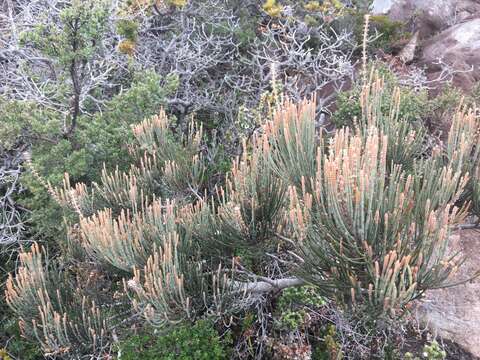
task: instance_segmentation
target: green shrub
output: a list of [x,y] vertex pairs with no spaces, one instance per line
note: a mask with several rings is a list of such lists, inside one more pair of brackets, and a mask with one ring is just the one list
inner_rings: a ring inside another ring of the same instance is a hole
[[282,295],[280,297],[278,301],[278,306],[281,310],[286,309],[295,305],[307,306],[312,307],[319,307],[325,305],[326,301],[323,297],[318,294],[318,289],[314,286],[310,285],[307,285],[296,288],[288,288],[282,291]]
[[420,356],[414,356],[412,353],[408,352],[404,354],[404,360],[418,360],[422,359],[429,360],[444,360],[447,356],[446,351],[440,346],[436,340],[435,340],[428,344],[425,344],[423,348]]
[[305,326],[309,316],[308,313],[310,309],[317,309],[326,304],[325,298],[319,295],[318,290],[315,286],[307,285],[304,286],[284,289],[278,300],[277,309],[279,316],[277,323],[278,328],[282,330],[295,330]]
[[124,341],[120,346],[118,360],[135,360],[139,359],[146,360],[215,360],[228,359],[229,351],[228,347],[232,344],[229,336],[221,338],[211,323],[200,320],[192,326],[190,325],[183,325],[175,328],[169,333],[156,335],[149,333],[145,333],[133,336]]
[[341,349],[341,345],[337,340],[338,335],[335,326],[329,323],[321,335],[322,341],[316,346],[314,348],[312,355],[312,360],[340,360],[344,358]]
[[[384,67],[377,67],[379,74],[384,80],[384,85],[379,105],[381,113],[388,113],[394,102],[393,92],[396,88],[400,88],[400,95],[401,99],[398,110],[398,118],[413,123],[421,123],[430,112],[430,104],[427,91],[416,91],[407,87],[400,87],[397,78],[391,71]],[[345,127],[343,126],[354,127],[355,118],[359,119],[362,115],[361,95],[362,91],[362,83],[356,83],[351,90],[345,92],[339,93],[336,104],[337,109],[332,117],[333,123],[338,127]]]
[[[32,162],[35,169],[45,181],[54,186],[60,186],[67,171],[73,183],[98,181],[103,167],[112,171],[117,167],[124,170],[128,168],[132,160],[128,151],[128,144],[134,139],[129,126],[157,113],[165,105],[164,98],[176,88],[177,79],[173,76],[163,80],[154,71],[145,71],[134,76],[131,87],[107,101],[104,112],[98,113],[91,117],[82,116],[74,133],[67,139],[62,136],[62,121],[59,114],[42,108],[38,105],[13,102],[2,105],[5,109],[4,116],[0,121],[0,128],[10,135],[10,139],[16,138],[32,144],[31,151]],[[29,173],[24,173],[22,180],[28,191],[21,195],[20,203],[32,212],[30,218],[32,232],[47,240],[56,237],[63,231],[62,223],[58,221],[63,215],[61,210],[35,176]]]
[[405,33],[403,23],[398,21],[392,21],[387,15],[382,15],[370,16],[370,27],[379,34],[379,37],[368,45],[373,49],[382,49],[387,53],[392,51],[393,45],[401,39],[405,37],[410,34]]
[[[18,323],[15,318],[4,321],[0,321],[0,332],[5,338],[5,341],[9,339],[5,352],[10,354],[18,359],[27,360],[39,360],[44,359],[37,344],[26,340],[21,335]],[[0,359],[7,360],[11,359],[10,357],[6,357],[2,354],[2,350],[0,347]],[[1,311],[5,310],[5,315],[7,315],[7,309],[0,309]],[[4,339],[0,338],[2,342]]]
[[426,344],[423,349],[422,354],[423,357],[429,360],[442,360],[446,358],[447,354],[445,350],[438,344],[438,342],[434,340],[434,341],[429,344]]
[[[386,53],[391,53],[398,49],[402,40],[410,38],[411,34],[407,32],[405,24],[399,21],[394,21],[385,15],[371,15],[369,22],[369,38],[373,36],[373,39],[367,43],[367,50],[371,53],[377,53],[380,49]],[[365,21],[364,17],[368,10],[369,4],[360,4],[360,1],[355,8],[348,8],[343,17],[336,19],[340,26],[349,29],[353,32],[353,35],[357,44],[362,44],[364,39],[364,29]],[[361,0],[365,3],[370,0]]]
[[139,25],[137,21],[127,19],[123,19],[118,21],[117,26],[117,32],[121,35],[125,37],[127,39],[135,42],[137,38],[138,34]]

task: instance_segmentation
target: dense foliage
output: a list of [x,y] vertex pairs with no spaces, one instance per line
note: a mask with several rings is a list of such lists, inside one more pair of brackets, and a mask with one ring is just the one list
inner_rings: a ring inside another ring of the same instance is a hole
[[178,359],[187,360],[218,360],[227,359],[229,354],[227,346],[230,345],[228,335],[221,339],[214,328],[208,323],[204,321],[200,321],[192,326],[181,326],[166,334],[153,335],[147,333],[133,336],[120,345],[119,358],[126,360],[134,360],[139,358],[147,360],[174,360]]

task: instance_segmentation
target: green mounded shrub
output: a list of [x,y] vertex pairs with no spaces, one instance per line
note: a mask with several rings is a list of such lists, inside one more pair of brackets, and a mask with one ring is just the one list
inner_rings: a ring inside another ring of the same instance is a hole
[[338,336],[335,326],[329,323],[323,331],[321,335],[322,341],[314,346],[312,356],[312,360],[340,360],[344,358],[341,349],[341,344],[339,343],[337,338]]
[[[39,360],[44,359],[37,344],[26,340],[21,336],[18,324],[17,319],[6,319],[0,318],[0,331],[3,337],[0,340],[2,343],[8,339],[8,346],[4,351],[17,359],[28,360]],[[0,359],[5,360],[11,360],[11,357],[6,357],[2,352],[2,348],[0,348]],[[8,313],[6,309],[0,308],[0,311],[3,311],[6,317]]]
[[136,21],[128,19],[122,19],[118,21],[117,26],[117,33],[123,36],[127,39],[132,41],[136,41],[138,35],[139,25]]
[[307,285],[296,288],[288,288],[282,291],[282,295],[278,298],[277,308],[280,314],[279,316],[278,325],[281,328],[292,330],[298,329],[304,325],[308,316],[307,313],[308,308],[318,308],[326,304],[326,300],[318,294],[318,291],[315,286]]
[[192,325],[181,325],[166,334],[157,334],[145,333],[133,336],[129,338],[120,344],[118,354],[118,360],[135,360],[139,359],[146,360],[220,360],[229,358],[229,348],[231,345],[231,340],[229,336],[221,338],[211,323],[201,320]]
[[[405,23],[398,21],[394,21],[390,19],[385,15],[370,15],[369,22],[369,40],[367,44],[367,49],[368,53],[377,53],[381,51],[388,54],[397,52],[406,41],[407,39],[411,38],[411,33],[406,31]],[[345,11],[340,14],[342,16],[336,16],[333,21],[334,25],[338,30],[343,29],[347,29],[352,32],[353,37],[356,44],[362,44],[364,40],[365,19],[365,15],[369,13],[369,9],[371,4],[371,0],[362,0],[358,1],[353,1],[353,7],[345,7]],[[358,48],[357,53],[360,54],[361,48]]]
[[[400,88],[400,95],[401,99],[398,110],[398,118],[413,123],[421,123],[430,112],[430,104],[427,91],[416,91],[408,87],[399,87],[399,82],[395,75],[387,67],[376,66],[380,76],[384,79],[384,86],[379,106],[382,113],[388,113],[394,102],[393,92],[396,88]],[[336,104],[337,109],[332,117],[332,121],[338,128],[346,126],[351,127],[355,127],[355,119],[359,119],[362,115],[361,95],[362,91],[362,85],[359,81],[351,90],[339,93]]]
[[443,360],[447,357],[447,353],[439,343],[434,339],[432,342],[425,344],[420,355],[415,357],[412,353],[408,352],[404,354],[404,360],[418,360],[422,359],[431,360]]
[[[400,40],[407,37],[409,34],[404,31],[404,23],[397,21],[392,21],[388,16],[384,15],[376,15],[370,17],[370,28],[378,33],[379,37],[368,45],[372,49],[382,49],[388,53],[392,52],[394,45]],[[359,25],[359,29],[363,28],[362,27],[362,21]],[[361,35],[361,30],[359,32]]]

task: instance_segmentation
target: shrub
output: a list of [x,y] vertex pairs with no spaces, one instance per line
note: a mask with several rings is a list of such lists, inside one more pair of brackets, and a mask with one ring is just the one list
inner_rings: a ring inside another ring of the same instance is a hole
[[274,18],[279,17],[281,14],[283,10],[283,6],[278,4],[276,0],[267,0],[263,5],[262,7],[265,12],[270,16]]
[[336,329],[334,325],[330,324],[326,328],[323,335],[322,343],[315,347],[312,356],[312,360],[340,360],[344,358],[344,355],[341,350],[341,346],[337,340],[337,334]]
[[182,325],[165,334],[157,334],[145,333],[133,336],[124,341],[119,345],[118,360],[137,360],[139,357],[143,360],[172,360],[176,359],[193,360],[214,360],[229,359],[231,340],[229,334],[224,335],[222,339],[210,322],[200,320],[192,325]]
[[[6,285],[6,299],[7,303],[18,317],[19,324],[23,336],[32,341],[38,341],[43,352],[47,354],[57,355],[66,353],[81,354],[86,351],[102,351],[105,345],[104,340],[108,335],[107,326],[103,313],[92,300],[81,294],[81,289],[68,281],[68,277],[63,277],[62,273],[48,267],[45,249],[34,243],[30,252],[25,252],[20,255],[20,264],[15,277],[10,276]],[[61,289],[57,288],[57,284],[61,282],[68,285]]]
[[445,350],[440,346],[436,340],[435,340],[428,344],[425,344],[421,352],[420,357],[414,355],[409,352],[405,353],[404,358],[406,360],[417,360],[421,359],[434,360],[442,360],[446,358],[447,354]]
[[[359,136],[351,137],[347,131],[341,130],[336,135],[331,146],[339,152],[320,153],[319,167],[312,194],[292,195],[292,210],[296,213],[295,222],[302,244],[302,276],[318,286],[325,293],[338,298],[342,302],[354,307],[358,301],[371,304],[371,313],[395,311],[423,293],[424,289],[436,286],[454,272],[459,263],[455,261],[448,263],[438,256],[437,249],[445,249],[448,239],[448,229],[461,218],[452,203],[460,196],[466,181],[458,173],[454,175],[450,167],[436,167],[427,162],[418,171],[416,176],[407,176],[396,166],[389,175],[386,170],[387,139],[376,131],[369,133],[364,146]],[[307,209],[297,210],[299,202],[307,204]],[[354,259],[364,259],[361,263]]]
[[139,25],[137,21],[126,19],[122,19],[118,21],[117,26],[117,32],[128,40],[135,42],[137,39],[138,35]]
[[279,320],[278,325],[282,328],[290,330],[295,330],[301,328],[306,325],[307,319],[307,309],[317,309],[321,307],[326,303],[325,299],[318,294],[318,290],[313,286],[303,286],[296,288],[290,288],[283,290],[281,295],[278,300],[277,307],[279,314]]
[[[22,337],[18,322],[18,319],[8,319],[7,316],[10,315],[6,306],[5,305],[4,315],[6,319],[0,319],[1,325],[0,329],[3,338],[2,340],[6,344],[8,338],[8,349],[4,349],[5,353],[10,354],[14,359],[17,358],[27,360],[40,360],[44,359],[43,355],[36,342],[30,341]],[[2,360],[11,359],[5,356]],[[2,355],[2,351],[0,349],[0,359]]]
[[[63,113],[61,132],[66,139],[73,134],[79,121],[79,116],[99,107],[99,102],[105,99],[103,92],[98,90],[105,89],[105,79],[113,69],[100,60],[105,57],[109,34],[109,6],[108,1],[80,1],[74,0],[61,7],[49,7],[50,13],[46,16],[37,16],[33,26],[21,27],[18,43],[22,48],[22,56],[23,64],[14,71],[23,74],[22,82],[16,84],[16,90],[27,92],[23,98],[36,101],[46,107]],[[41,63],[46,61],[50,65],[46,67]],[[43,60],[38,63],[39,58]],[[29,72],[29,76],[24,75]]]
[[[418,125],[425,121],[430,111],[428,96],[427,92],[423,90],[416,91],[408,87],[401,87],[395,75],[384,67],[381,66],[377,69],[378,73],[377,77],[383,79],[382,90],[381,95],[372,106],[379,114],[389,114],[396,101],[394,91],[398,92],[401,101],[396,103],[400,106],[396,111],[399,119]],[[355,119],[360,119],[362,115],[361,95],[363,91],[363,85],[360,81],[350,90],[339,94],[336,105],[337,109],[332,116],[332,122],[339,128],[344,126],[355,127]],[[370,73],[375,74],[375,72]]]
[[[108,169],[127,169],[132,159],[128,152],[128,144],[134,140],[129,127],[144,118],[155,114],[164,103],[165,97],[175,89],[176,78],[172,77],[166,79],[163,87],[160,77],[152,71],[136,74],[130,87],[107,102],[103,113],[99,113],[88,119],[82,117],[74,134],[69,139],[63,138],[61,121],[58,114],[41,108],[33,104],[10,103],[0,126],[15,133],[18,140],[32,145],[31,150],[32,166],[45,181],[53,186],[60,186],[67,171],[70,175],[71,183],[80,182],[90,183],[98,180],[104,166]],[[62,223],[58,224],[58,219],[63,217],[61,210],[46,191],[43,184],[32,173],[24,173],[21,180],[28,190],[18,200],[20,204],[31,211],[30,219],[30,230],[33,236],[39,236],[44,239],[53,239],[62,232]]]
[[[402,97],[402,90],[398,87],[390,89],[385,84],[386,82],[384,77],[380,77],[380,74],[372,72],[368,83],[362,87],[360,95],[361,115],[354,120],[353,127],[365,137],[373,126],[379,129],[391,140],[387,150],[387,166],[401,165],[405,171],[411,171],[415,161],[424,156],[430,150],[426,147],[427,139],[427,132],[422,122],[409,120],[402,117],[401,105],[404,100]],[[383,109],[383,103],[384,99],[389,97],[390,106]]]
[[[231,171],[225,176],[215,173],[213,185],[209,180],[217,160],[215,145],[204,135],[202,127],[193,121],[185,126],[187,132],[176,132],[165,111],[133,127],[134,142],[129,152],[135,161],[127,171],[104,169],[99,181],[90,185],[70,182],[67,177],[62,188],[54,192],[57,201],[70,208],[75,226],[70,229],[70,247],[78,251],[81,265],[96,264],[100,273],[122,282],[120,310],[111,302],[113,297],[97,298],[86,293],[84,303],[73,302],[67,307],[57,294],[80,298],[71,286],[81,287],[80,268],[71,270],[80,280],[53,278],[54,271],[42,272],[44,255],[37,247],[22,255],[22,265],[16,277],[9,280],[7,298],[26,335],[34,336],[39,325],[49,335],[48,339],[38,336],[43,349],[59,352],[75,345],[80,338],[85,344],[74,348],[83,353],[101,353],[99,333],[110,346],[114,326],[125,314],[125,306],[139,325],[144,321],[161,331],[170,332],[181,323],[193,323],[201,319],[224,320],[264,307],[265,301],[276,292],[297,286],[309,285],[301,290],[286,290],[280,301],[286,309],[284,319],[288,328],[300,325],[304,316],[289,300],[290,293],[297,303],[320,304],[323,298],[333,300],[347,312],[367,319],[363,322],[375,328],[384,320],[397,319],[407,310],[407,305],[430,289],[444,287],[463,261],[459,255],[449,256],[447,249],[450,229],[466,217],[466,207],[456,207],[468,180],[464,164],[478,156],[477,120],[473,113],[459,110],[453,120],[449,136],[445,143],[418,157],[416,141],[403,142],[406,150],[400,149],[397,137],[415,130],[397,115],[401,99],[396,89],[392,89],[393,101],[384,114],[382,103],[384,81],[377,77],[359,93],[361,108],[357,127],[337,129],[332,136],[319,133],[315,126],[316,103],[307,100],[297,105],[286,100],[249,140],[244,142],[242,155],[232,161]],[[283,340],[273,345],[286,350],[311,351],[304,339],[297,343]],[[80,316],[86,304],[91,304],[87,326]],[[340,353],[331,335],[329,351]],[[59,316],[66,316],[70,321],[58,323]],[[265,315],[258,312],[257,321],[265,321]],[[113,287],[106,287],[105,292],[113,295]]]
[[[381,49],[388,53],[391,53],[397,43],[401,40],[408,36],[409,34],[405,32],[405,28],[403,23],[399,21],[392,21],[388,16],[384,15],[376,15],[370,17],[370,28],[378,34],[378,38],[367,45],[374,50]],[[361,22],[358,26],[359,28],[358,33],[360,37],[362,25]],[[358,38],[359,42],[361,41],[361,38]]]

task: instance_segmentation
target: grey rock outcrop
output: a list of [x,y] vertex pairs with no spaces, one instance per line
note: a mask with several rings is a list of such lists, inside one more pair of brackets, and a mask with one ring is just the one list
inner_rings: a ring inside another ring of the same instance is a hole
[[[401,21],[406,25],[406,29],[418,35],[418,43],[421,50],[416,63],[427,69],[427,77],[431,80],[440,78],[445,68],[445,64],[453,70],[452,83],[466,91],[470,91],[476,82],[480,81],[480,0],[374,0],[372,13],[385,15],[394,21]],[[436,83],[435,88],[441,87],[442,83]]]
[[465,90],[470,90],[476,81],[480,81],[480,18],[476,18],[451,27],[441,32],[425,42],[420,61],[428,67],[433,76],[436,71],[441,71],[441,68],[436,68],[435,63],[440,60],[459,72],[454,77],[453,82],[457,85]]
[[426,38],[446,29],[461,22],[480,15],[480,0],[383,0],[374,0],[373,5],[373,13],[388,15],[389,18],[395,21],[410,22],[415,30],[420,32],[420,38]]

